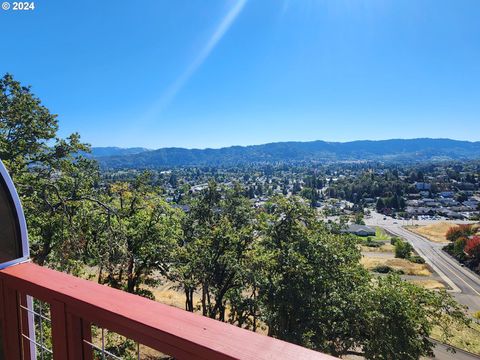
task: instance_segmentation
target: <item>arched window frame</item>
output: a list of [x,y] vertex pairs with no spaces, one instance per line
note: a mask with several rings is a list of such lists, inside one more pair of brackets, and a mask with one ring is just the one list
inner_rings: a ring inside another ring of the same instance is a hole
[[0,263],[0,269],[29,260],[29,247],[27,227],[23,210],[19,197],[13,182],[9,174],[2,161],[0,159],[0,172],[1,178],[0,180],[3,184],[0,184],[2,187],[4,183],[8,190],[8,194],[14,206],[15,213],[16,217],[16,222],[20,234],[21,248],[22,255],[18,258],[6,262]]

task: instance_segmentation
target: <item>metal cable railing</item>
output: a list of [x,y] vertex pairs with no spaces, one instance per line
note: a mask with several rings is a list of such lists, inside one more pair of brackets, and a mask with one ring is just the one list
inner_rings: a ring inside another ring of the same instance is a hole
[[46,314],[50,313],[49,305],[37,299],[30,296],[25,296],[25,304],[20,303],[19,307],[20,311],[21,325],[21,336],[31,346],[23,346],[29,350],[24,352],[24,358],[28,358],[40,360],[49,360],[53,358],[53,354],[51,336],[51,318]]
[[191,313],[85,280],[29,263],[24,263],[0,270],[0,313],[3,347],[6,359],[75,360],[120,359],[125,360],[144,359],[218,359],[259,360],[274,359],[283,360],[297,358],[308,360],[333,360],[333,357]]

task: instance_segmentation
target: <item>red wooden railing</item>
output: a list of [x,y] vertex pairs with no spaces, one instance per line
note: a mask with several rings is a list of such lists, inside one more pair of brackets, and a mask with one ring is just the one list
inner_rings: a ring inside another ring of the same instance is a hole
[[87,346],[91,340],[91,328],[92,324],[111,330],[128,338],[179,359],[240,359],[244,360],[263,359],[304,359],[327,360],[335,358],[311,350],[165,305],[137,296],[29,263],[23,263],[0,271],[0,315],[3,344],[6,359],[28,359],[32,358],[26,335],[22,336],[28,323],[25,313],[26,296],[31,296],[50,305],[53,359],[60,360],[92,359],[92,348]]

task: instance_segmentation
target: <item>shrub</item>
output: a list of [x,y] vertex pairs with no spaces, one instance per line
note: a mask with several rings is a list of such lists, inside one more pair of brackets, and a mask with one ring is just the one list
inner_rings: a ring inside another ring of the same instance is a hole
[[418,256],[411,256],[409,259],[409,261],[419,264],[424,264],[425,262],[425,261],[422,257]]
[[466,244],[469,238],[461,237],[455,241],[453,245],[453,255],[457,256],[458,257],[463,257],[464,255],[464,249]]
[[401,258],[406,259],[410,258],[413,248],[410,243],[400,240],[398,240],[395,245],[395,257],[397,258]]
[[446,245],[445,245],[442,249],[448,253],[452,255],[454,255],[454,243],[450,243]]
[[369,239],[367,239],[366,243],[365,241],[365,246],[377,248],[381,246],[382,244],[383,243],[373,241]]
[[391,245],[396,245],[396,244],[400,239],[397,237],[392,237],[390,241]]
[[480,311],[478,311],[474,313],[473,316],[475,318],[479,320],[480,320]]
[[385,274],[389,274],[390,273],[399,275],[403,275],[405,271],[401,270],[396,270],[393,268],[387,265],[379,265],[372,269],[373,273],[374,272]]
[[364,217],[363,213],[360,212],[355,214],[355,218],[354,223],[360,225],[365,225]]
[[394,269],[386,265],[379,265],[372,269],[372,271],[379,273],[381,273],[385,274],[394,272]]

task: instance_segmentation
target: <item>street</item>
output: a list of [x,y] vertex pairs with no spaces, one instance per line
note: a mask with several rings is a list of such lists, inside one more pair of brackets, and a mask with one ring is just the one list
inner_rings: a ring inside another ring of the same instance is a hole
[[[444,281],[450,287],[449,292],[456,298],[459,303],[467,306],[470,313],[480,311],[480,277],[461,265],[442,250],[444,244],[432,242],[421,236],[411,232],[402,227],[403,222],[374,212],[370,218],[365,219],[366,224],[372,226],[379,226],[392,234],[400,237],[411,243],[417,253],[424,258],[426,262]],[[442,345],[437,345],[435,352],[435,358],[440,360],[457,359],[478,359],[479,357],[468,353],[458,352],[456,354],[446,351],[446,347]],[[433,222],[422,221],[421,225]]]
[[390,217],[385,217],[381,214],[373,213],[371,218],[365,220],[368,225],[382,227],[387,231],[404,239],[411,243],[417,253],[425,259],[428,265],[449,285],[451,294],[462,304],[468,306],[470,312],[480,311],[480,277],[461,265],[442,250],[444,244],[432,242],[421,236],[411,232],[402,227],[402,223]]

